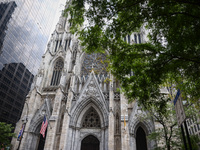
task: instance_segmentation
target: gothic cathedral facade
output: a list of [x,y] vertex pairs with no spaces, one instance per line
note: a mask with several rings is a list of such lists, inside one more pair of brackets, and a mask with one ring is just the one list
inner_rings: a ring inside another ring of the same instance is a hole
[[[141,111],[136,102],[129,104],[123,93],[118,93],[119,83],[106,69],[107,64],[104,61],[109,54],[87,54],[83,52],[76,35],[72,35],[69,31],[70,24],[65,17],[61,17],[55,29],[47,46],[47,50],[43,56],[41,65],[37,75],[35,77],[31,90],[27,96],[26,102],[24,108],[21,118],[17,124],[15,131],[18,134],[22,125],[24,125],[25,130],[23,134],[23,138],[19,141],[14,137],[12,141],[13,149],[26,150],[112,150],[149,150],[153,149],[155,142],[148,139],[147,136],[154,131],[154,122],[151,120],[141,120],[138,115],[146,112]],[[48,122],[45,138],[43,138],[39,132],[45,115]]]

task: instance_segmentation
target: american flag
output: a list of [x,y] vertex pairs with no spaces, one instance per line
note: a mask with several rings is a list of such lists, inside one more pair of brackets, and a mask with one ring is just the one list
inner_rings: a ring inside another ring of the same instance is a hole
[[45,116],[44,115],[44,119],[41,127],[40,133],[43,135],[43,139],[45,136],[45,132],[48,125],[48,122]]

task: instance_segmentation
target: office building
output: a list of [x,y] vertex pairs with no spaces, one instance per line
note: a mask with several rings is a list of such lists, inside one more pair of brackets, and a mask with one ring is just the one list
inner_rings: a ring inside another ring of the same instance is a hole
[[26,96],[30,89],[30,86],[33,80],[33,74],[21,63],[11,63],[9,64],[5,64],[4,68],[0,71],[0,102],[1,106],[0,113],[0,118],[1,122],[3,122],[12,123],[14,127],[15,125],[15,124],[19,119],[21,115],[23,108]]
[[15,9],[16,5],[16,3],[14,2],[11,2],[7,3],[1,3],[0,6],[0,31],[1,35],[0,33],[0,54],[3,52],[1,51],[3,46],[4,39],[6,34],[5,32],[7,28],[7,25],[11,17],[11,16]]
[[0,3],[0,76],[0,121],[1,121],[15,125],[21,115],[25,100],[30,88],[31,84],[33,80],[33,76],[37,73],[39,66],[41,62],[42,56],[45,50],[55,16],[57,9],[59,5],[59,1],[55,0],[41,0],[43,1],[35,0],[1,0]]

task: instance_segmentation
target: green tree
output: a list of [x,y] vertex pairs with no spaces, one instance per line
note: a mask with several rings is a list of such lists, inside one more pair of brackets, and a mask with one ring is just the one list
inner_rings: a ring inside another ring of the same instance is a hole
[[[161,111],[160,110],[157,105],[151,105],[151,107],[144,108],[144,112],[145,110],[148,112],[147,115],[142,114],[141,118],[145,120],[153,118],[154,121],[157,127],[156,127],[154,132],[149,135],[148,138],[152,140],[156,140],[158,143],[157,148],[156,146],[155,150],[160,150],[165,149],[169,150],[184,149],[184,148],[181,131],[180,128],[177,123],[176,114],[174,105],[172,101],[173,100],[177,90],[174,87],[169,81],[165,86],[168,90],[168,92],[163,93],[163,98],[162,96],[160,100],[157,101],[160,101],[160,105],[162,102],[167,111],[165,113]],[[195,124],[199,124],[198,119],[199,117],[198,112],[199,112],[190,101],[184,100],[185,111],[186,117],[192,119],[194,123]],[[199,138],[195,138],[195,136],[190,136],[192,144],[192,149],[198,149],[198,146]],[[167,100],[168,102],[168,97],[170,100],[171,98],[171,102],[166,103]],[[181,95],[179,96],[183,99]]]
[[151,140],[155,140],[157,142],[157,146],[153,149],[158,150],[166,149],[169,150],[175,150],[181,148],[182,144],[181,138],[180,127],[179,129],[177,123],[176,119],[176,115],[173,104],[169,102],[166,105],[167,112],[165,113],[160,112],[158,111],[158,107],[156,106],[151,105],[151,107],[145,108],[144,107],[144,112],[145,110],[147,111],[147,115],[141,114],[140,119],[141,117],[141,120],[153,119],[156,127],[154,132],[153,132],[147,137]]
[[15,133],[14,133],[11,131],[15,128],[10,124],[7,124],[3,122],[0,122],[0,148],[5,148],[9,146],[10,146],[10,140],[11,138],[16,136]]
[[[189,100],[199,106],[197,102],[200,97],[200,35],[200,2],[195,0],[108,0],[73,0],[69,2],[65,12],[66,15],[70,14],[70,21],[72,24],[71,31],[78,34],[85,51],[90,53],[95,52],[102,52],[109,51],[110,68],[115,77],[120,80],[124,92],[129,100],[133,100],[138,99],[139,103],[147,106],[154,105],[162,105],[163,102],[159,103],[157,100],[160,96],[160,86],[169,80],[173,80],[173,83],[176,83],[176,88],[181,90],[185,95],[189,95]],[[137,31],[143,28],[148,32],[149,41],[142,44],[131,44],[124,42],[123,37]],[[134,76],[127,76],[131,70],[134,72]],[[163,108],[158,111],[164,111]]]
[[[164,113],[160,112],[157,106],[151,105],[151,107],[145,108],[144,107],[144,111],[147,111],[147,114],[142,114],[139,116],[141,120],[141,121],[149,119],[153,119],[156,125],[155,131],[151,133],[148,137],[150,140],[154,140],[157,141],[157,147],[155,147],[155,150],[160,150],[165,149],[170,150],[185,149],[183,144],[182,135],[180,128],[177,123],[176,114],[173,103],[169,102],[170,103],[167,103],[165,107],[167,111]],[[199,123],[197,122],[198,110],[194,109],[193,105],[188,105],[187,103],[187,107],[185,112],[188,119],[189,118],[193,118],[194,124]],[[197,148],[198,150],[198,144],[200,141],[197,135],[190,135],[191,145],[192,143],[192,149],[196,150]],[[168,97],[165,94],[166,98]]]

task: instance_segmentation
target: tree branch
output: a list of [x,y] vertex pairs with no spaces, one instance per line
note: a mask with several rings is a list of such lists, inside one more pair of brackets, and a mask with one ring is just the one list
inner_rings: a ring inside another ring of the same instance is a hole
[[170,125],[170,135],[168,139],[170,141],[172,136],[173,130],[172,132],[173,127],[177,125],[175,122],[171,127]]

